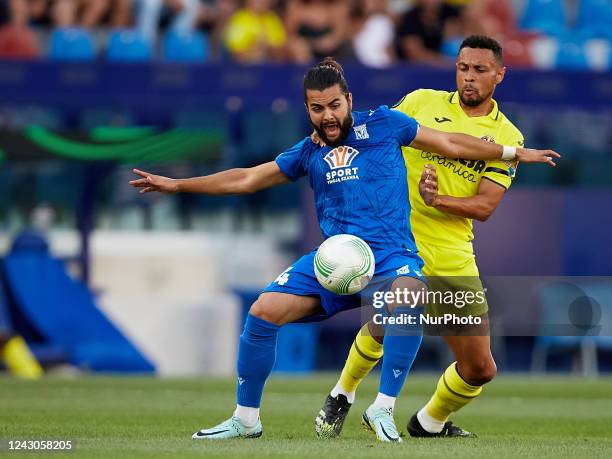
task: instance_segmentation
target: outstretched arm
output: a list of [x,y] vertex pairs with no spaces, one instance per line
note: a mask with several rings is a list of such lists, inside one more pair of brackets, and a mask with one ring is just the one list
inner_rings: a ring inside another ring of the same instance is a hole
[[526,163],[545,163],[553,167],[556,165],[553,158],[560,158],[559,154],[551,150],[539,150],[524,148],[516,148],[515,156],[502,156],[505,152],[505,148],[514,151],[514,147],[508,147],[478,139],[469,135],[458,133],[448,133],[432,129],[421,125],[416,136],[410,146],[420,149],[438,153],[449,158],[482,160],[503,159],[514,159]]
[[504,187],[486,178],[481,181],[477,194],[469,197],[457,197],[438,194],[438,180],[435,167],[428,163],[423,170],[419,186],[419,191],[426,205],[433,207],[440,211],[447,213],[481,221],[485,221],[490,217],[501,201],[506,191]]
[[141,189],[139,193],[158,192],[171,194],[181,192],[214,195],[248,194],[277,185],[288,182],[288,178],[280,169],[275,161],[271,161],[251,168],[236,168],[205,176],[181,179],[177,179],[156,175],[136,169],[132,171],[142,177],[129,182],[133,187]]

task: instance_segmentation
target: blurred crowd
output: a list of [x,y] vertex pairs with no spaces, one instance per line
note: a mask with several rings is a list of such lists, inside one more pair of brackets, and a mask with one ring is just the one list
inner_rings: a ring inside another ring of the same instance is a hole
[[0,0],[0,57],[46,57],[60,59],[90,59],[103,55],[120,60],[146,60],[158,57],[186,61],[235,61],[243,63],[290,62],[305,64],[329,55],[344,61],[356,60],[367,66],[382,68],[399,61],[408,61],[437,66],[450,66],[463,37],[472,34],[486,34],[502,42],[508,63],[515,66],[608,69],[611,64],[610,42],[612,37],[612,0]]

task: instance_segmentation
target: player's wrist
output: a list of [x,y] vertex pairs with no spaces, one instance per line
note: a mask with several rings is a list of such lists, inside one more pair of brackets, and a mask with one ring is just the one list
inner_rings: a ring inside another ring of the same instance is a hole
[[516,159],[518,154],[518,151],[517,147],[503,145],[501,160],[512,160]]

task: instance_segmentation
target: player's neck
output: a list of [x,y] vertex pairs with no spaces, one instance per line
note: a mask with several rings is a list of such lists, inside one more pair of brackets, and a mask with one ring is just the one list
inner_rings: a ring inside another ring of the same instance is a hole
[[465,114],[471,117],[476,117],[485,116],[489,115],[492,111],[494,107],[493,101],[491,99],[487,99],[480,104],[476,106],[469,106],[465,105],[461,100],[460,105]]

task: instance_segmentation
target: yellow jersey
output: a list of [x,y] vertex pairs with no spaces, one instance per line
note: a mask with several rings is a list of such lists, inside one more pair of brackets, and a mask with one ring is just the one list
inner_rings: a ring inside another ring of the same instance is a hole
[[285,44],[286,40],[286,33],[281,19],[274,12],[266,12],[260,15],[246,9],[240,9],[230,19],[225,31],[225,43],[228,49],[232,52],[245,52],[257,45],[258,42],[262,41],[267,45],[271,47],[279,47]]
[[[508,189],[516,172],[517,161],[449,159],[444,156],[410,147],[404,147],[403,152],[408,174],[409,193],[411,206],[411,227],[417,242],[422,241],[442,247],[473,251],[472,245],[473,235],[471,219],[442,212],[425,204],[419,192],[419,183],[425,164],[432,163],[437,169],[439,194],[457,197],[467,197],[476,195],[482,178],[490,180]],[[503,114],[494,100],[493,108],[488,115],[477,117],[469,117],[460,106],[458,93],[425,89],[420,89],[406,95],[394,108],[416,119],[421,125],[446,132],[460,132],[503,145],[523,147],[524,141],[521,133]]]

